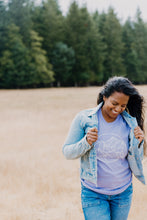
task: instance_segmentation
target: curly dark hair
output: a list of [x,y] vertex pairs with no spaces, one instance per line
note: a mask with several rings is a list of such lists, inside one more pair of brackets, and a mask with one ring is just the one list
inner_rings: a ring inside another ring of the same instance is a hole
[[144,130],[144,106],[143,108],[144,101],[143,96],[140,95],[138,91],[134,86],[130,80],[124,77],[116,77],[116,76],[109,79],[104,86],[104,87],[100,93],[99,93],[97,101],[97,104],[101,103],[103,100],[103,96],[105,96],[107,98],[113,94],[115,92],[119,92],[123,93],[128,96],[129,96],[129,100],[127,105],[126,110],[129,114],[137,119],[138,125],[142,128],[140,129]]

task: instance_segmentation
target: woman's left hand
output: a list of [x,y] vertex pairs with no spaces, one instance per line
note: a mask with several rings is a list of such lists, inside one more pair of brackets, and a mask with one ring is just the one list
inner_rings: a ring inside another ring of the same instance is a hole
[[141,143],[144,138],[144,133],[140,127],[138,125],[136,128],[135,126],[134,132],[135,138],[139,140],[139,143]]

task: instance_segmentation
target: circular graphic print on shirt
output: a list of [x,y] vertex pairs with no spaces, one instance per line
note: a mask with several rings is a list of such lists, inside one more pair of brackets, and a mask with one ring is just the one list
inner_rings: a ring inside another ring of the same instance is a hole
[[97,158],[105,158],[120,159],[124,159],[127,155],[128,151],[128,147],[127,145],[121,137],[113,134],[113,137],[111,134],[107,135],[103,134],[104,135],[99,136],[97,143],[96,141],[97,153]]

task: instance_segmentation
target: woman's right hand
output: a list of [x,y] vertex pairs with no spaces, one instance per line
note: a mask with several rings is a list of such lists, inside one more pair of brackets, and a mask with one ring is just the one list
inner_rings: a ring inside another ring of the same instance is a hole
[[88,131],[86,135],[86,139],[89,144],[90,145],[91,145],[95,142],[97,141],[98,137],[98,131],[96,127],[95,127],[93,128],[92,128]]

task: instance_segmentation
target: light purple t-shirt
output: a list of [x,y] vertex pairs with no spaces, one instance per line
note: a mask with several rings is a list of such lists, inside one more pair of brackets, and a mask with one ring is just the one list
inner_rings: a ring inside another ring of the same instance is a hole
[[118,194],[122,192],[131,184],[132,180],[132,174],[128,162],[126,158],[128,152],[129,142],[129,138],[130,128],[121,115],[119,115],[114,121],[109,123],[104,120],[102,113],[100,108],[97,114],[99,123],[98,124],[98,139],[95,144],[97,152],[97,188],[95,184],[94,184],[87,181],[83,179],[81,180],[84,186],[93,190],[99,193],[110,195]]

